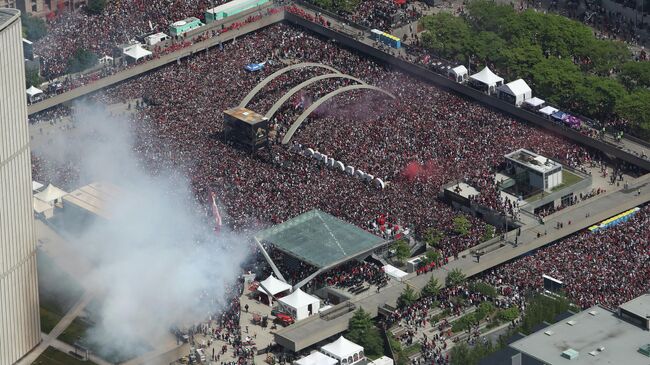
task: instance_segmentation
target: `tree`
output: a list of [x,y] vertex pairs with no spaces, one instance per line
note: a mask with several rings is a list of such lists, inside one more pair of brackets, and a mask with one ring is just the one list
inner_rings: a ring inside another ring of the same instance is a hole
[[650,90],[643,89],[635,91],[619,99],[615,108],[617,115],[624,119],[629,121],[636,132],[641,136],[647,139],[650,139]]
[[93,53],[83,48],[77,48],[74,53],[68,62],[68,73],[73,73],[80,72],[89,68],[97,64],[98,62],[98,57]]
[[630,59],[631,54],[628,48],[623,42],[616,41],[593,39],[592,37],[577,53],[578,56],[589,58],[591,62],[584,64],[584,69],[601,76],[608,76],[611,70],[619,69],[626,61]]
[[37,70],[29,69],[26,68],[25,71],[26,84],[26,88],[28,88],[32,86],[38,87],[43,81],[42,77],[39,75]]
[[504,32],[505,25],[504,20],[506,23],[511,19],[517,16],[512,6],[502,5],[492,1],[482,0],[477,0],[469,3],[466,7],[466,9],[469,15],[468,20],[475,29],[479,30],[483,30],[500,34]]
[[404,289],[403,291],[398,298],[397,303],[398,307],[406,307],[411,305],[417,301],[418,297],[417,295],[411,286],[407,285]]
[[89,0],[86,8],[89,13],[97,15],[102,13],[104,10],[106,6],[106,0]]
[[455,286],[460,285],[466,280],[466,276],[465,275],[459,268],[454,268],[448,273],[445,281],[446,281],[447,286]]
[[336,11],[341,11],[352,12],[360,5],[360,0],[315,0],[314,3],[320,7],[327,10]]
[[425,16],[420,20],[420,24],[424,27],[426,31],[422,37],[423,44],[445,58],[458,60],[462,61],[466,60],[469,54],[467,46],[470,44],[471,37],[470,28],[467,22],[462,18],[456,17],[447,13],[440,13],[433,15]]
[[506,322],[510,322],[518,318],[520,313],[518,308],[514,306],[507,309],[500,311],[498,316],[500,320]]
[[458,216],[453,219],[454,232],[462,236],[466,236],[469,234],[469,230],[471,225],[469,220],[466,216],[462,215]]
[[628,62],[622,65],[621,70],[618,76],[621,81],[628,89],[632,90],[638,88],[646,88],[650,87],[650,62],[635,62],[631,61],[633,62]]
[[22,27],[24,36],[29,40],[34,42],[39,40],[44,37],[47,33],[47,29],[45,21],[39,18],[35,17],[23,12],[21,16]]
[[474,60],[476,61],[480,60],[484,63],[494,63],[501,64],[504,60],[504,51],[507,47],[506,41],[493,32],[488,32],[484,31],[472,36],[470,51]]
[[450,353],[450,359],[452,365],[466,365],[471,364],[472,358],[468,345],[463,341],[453,346]]
[[421,296],[424,297],[429,297],[436,296],[439,294],[441,287],[439,282],[437,278],[432,275],[428,282],[427,283],[423,288],[421,291]]
[[425,260],[426,258],[427,263],[432,263],[436,262],[437,263],[441,258],[441,254],[438,250],[434,249],[433,250],[427,251],[425,255]]
[[397,240],[392,244],[392,248],[395,252],[395,256],[398,261],[403,263],[404,261],[410,257],[410,248],[406,240],[402,239],[398,240]]
[[475,281],[477,282],[472,282],[469,286],[469,290],[473,292],[476,292],[481,294],[492,298],[496,298],[498,295],[498,293],[495,287],[491,285],[481,281]]
[[580,83],[576,85],[575,95],[573,101],[575,106],[574,110],[584,115],[588,115],[594,118],[607,119],[612,117],[616,103],[628,93],[620,82],[615,79],[607,77],[590,76],[583,79]]
[[488,241],[493,238],[494,238],[496,230],[495,227],[489,224],[486,224],[485,229],[485,231],[482,237],[482,240],[483,242]]
[[484,319],[488,316],[495,311],[496,307],[490,302],[489,301],[485,301],[481,303],[480,303],[476,311],[475,312],[475,316],[474,316],[477,322],[478,322]]
[[510,45],[502,51],[503,57],[502,66],[499,68],[513,79],[518,78],[522,78],[528,80],[532,79],[532,71],[533,67],[545,59],[541,49],[538,45],[527,43],[520,44],[516,43]]
[[435,228],[429,228],[426,233],[425,236],[425,241],[429,247],[433,247],[437,248],[440,242],[444,236],[443,233],[439,230]]
[[576,93],[576,85],[580,83],[584,77],[576,65],[570,60],[551,57],[543,60],[534,66],[532,70],[533,89],[539,94],[543,96],[549,103],[554,104],[567,105],[569,101],[574,100]]
[[377,356],[381,356],[383,353],[383,341],[378,329],[374,325],[371,316],[361,308],[359,308],[350,320],[348,332],[346,336],[349,340],[363,346],[367,355],[372,357]]

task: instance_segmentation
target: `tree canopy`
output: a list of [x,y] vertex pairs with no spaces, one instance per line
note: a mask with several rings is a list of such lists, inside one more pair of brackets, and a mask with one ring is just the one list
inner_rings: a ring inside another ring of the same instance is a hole
[[403,262],[410,257],[410,249],[408,244],[406,240],[402,239],[395,241],[392,245],[392,249],[396,250],[395,251],[395,255],[396,259],[400,262]]
[[68,72],[73,73],[80,72],[89,68],[97,64],[98,62],[98,57],[93,53],[83,48],[78,48],[71,57],[68,63]]
[[89,0],[87,6],[87,11],[92,14],[101,14],[104,10],[106,6],[106,0]]
[[383,341],[378,329],[374,324],[370,315],[361,308],[359,308],[350,320],[348,332],[346,336],[347,339],[358,344],[363,347],[366,354],[371,357],[379,356],[383,355]]
[[423,288],[421,291],[421,296],[424,297],[429,297],[436,296],[439,294],[441,287],[439,282],[437,278],[432,275],[428,282],[427,283]]
[[33,16],[29,14],[23,12],[21,15],[21,19],[23,31],[25,38],[33,42],[37,41],[44,37],[47,33],[47,29],[45,21],[39,18]]
[[461,284],[466,280],[466,276],[465,275],[460,269],[456,268],[450,271],[447,275],[446,280],[446,284],[449,286],[456,286]]
[[475,0],[466,5],[466,14],[459,18],[445,12],[424,17],[419,22],[425,30],[421,38],[423,45],[444,59],[453,60],[466,64],[470,58],[474,66],[492,65],[497,73],[511,80],[522,78],[529,82],[534,93],[554,105],[572,112],[605,122],[613,119],[624,118],[633,124],[633,131],[641,137],[650,137],[650,128],[643,112],[636,115],[628,112],[632,104],[639,104],[645,95],[633,92],[638,88],[650,88],[650,62],[632,62],[631,52],[623,42],[597,39],[589,27],[581,23],[562,16],[528,10],[516,13],[510,5],[501,5],[491,0]]
[[403,291],[398,298],[397,303],[399,307],[404,307],[412,305],[418,299],[418,295],[417,294],[411,286],[407,285],[404,289]]

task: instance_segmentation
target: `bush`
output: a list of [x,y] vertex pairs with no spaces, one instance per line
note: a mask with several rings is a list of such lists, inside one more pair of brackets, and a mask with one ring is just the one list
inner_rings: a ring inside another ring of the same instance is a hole
[[518,318],[520,313],[518,308],[516,307],[510,307],[510,308],[503,310],[499,312],[498,317],[501,321],[506,322],[510,322]]
[[491,298],[496,298],[498,294],[496,288],[491,285],[484,282],[478,281],[476,282],[472,282],[469,286],[469,290],[473,292],[479,293],[483,295],[487,296]]
[[475,313],[470,313],[461,317],[452,323],[452,327],[451,328],[452,332],[456,333],[464,331],[469,329],[473,325],[477,323],[478,321]]

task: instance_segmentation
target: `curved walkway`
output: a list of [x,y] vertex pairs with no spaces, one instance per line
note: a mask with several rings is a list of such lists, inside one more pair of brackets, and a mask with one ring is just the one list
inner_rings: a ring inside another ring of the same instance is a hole
[[295,132],[309,115],[314,111],[322,104],[333,97],[345,92],[350,91],[361,89],[366,89],[375,90],[385,94],[389,96],[394,99],[396,98],[393,94],[375,86],[364,84],[360,85],[352,85],[340,88],[326,95],[319,99],[303,112],[296,120],[292,125],[287,133],[282,140],[282,144],[286,144],[290,141],[292,137]]
[[270,109],[266,112],[265,117],[269,119],[272,117],[289,98],[302,89],[310,85],[319,81],[331,78],[343,78],[353,80],[361,84],[366,84],[365,82],[359,79],[352,76],[346,74],[336,73],[332,73],[314,77],[303,82],[293,88],[286,93],[277,101],[273,105]]
[[297,69],[311,67],[315,67],[327,69],[335,73],[341,73],[332,67],[323,64],[317,63],[308,62],[304,62],[288,66],[277,71],[267,77],[263,80],[248,93],[244,98],[239,105],[241,107],[245,107],[255,96],[259,91],[276,78],[283,74],[292,70]]

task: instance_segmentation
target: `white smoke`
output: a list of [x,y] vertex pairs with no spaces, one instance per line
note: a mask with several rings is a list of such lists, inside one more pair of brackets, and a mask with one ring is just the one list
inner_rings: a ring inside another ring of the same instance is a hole
[[170,327],[199,323],[224,305],[226,287],[237,279],[240,264],[246,256],[246,240],[223,230],[217,235],[201,207],[196,203],[186,177],[176,171],[164,171],[151,176],[139,163],[133,151],[134,140],[128,120],[111,117],[100,108],[81,105],[76,107],[75,130],[54,137],[46,148],[34,148],[34,152],[42,157],[63,161],[68,158],[78,158],[81,182],[107,182],[119,187],[119,193],[107,201],[111,219],[96,219],[72,243],[83,258],[92,262],[93,271],[80,280],[98,297],[96,324],[86,341],[97,345],[106,354],[126,354],[140,351],[136,347],[143,343],[153,344],[168,335]]

